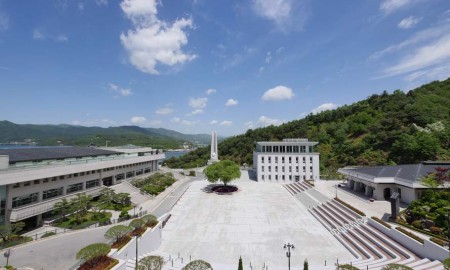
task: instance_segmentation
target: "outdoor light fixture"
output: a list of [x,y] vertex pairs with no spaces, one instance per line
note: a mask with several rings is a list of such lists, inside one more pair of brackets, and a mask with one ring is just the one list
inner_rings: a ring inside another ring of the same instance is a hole
[[287,250],[286,255],[288,259],[288,270],[290,270],[290,262],[291,252],[291,248],[294,249],[295,249],[294,245],[289,243],[287,244],[285,244],[283,248],[286,249],[287,247],[288,251]]

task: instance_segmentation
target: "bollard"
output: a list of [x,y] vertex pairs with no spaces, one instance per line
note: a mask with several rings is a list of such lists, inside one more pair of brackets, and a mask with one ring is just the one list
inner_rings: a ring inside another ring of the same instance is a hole
[[35,240],[37,240],[37,232],[35,235]]
[[171,264],[173,268],[173,260],[171,260]]
[[326,266],[326,259],[325,262],[324,266]]
[[180,253],[178,251],[178,258],[180,258]]
[[191,254],[189,258],[190,260],[189,261],[191,262]]
[[181,263],[183,263],[183,256],[181,259]]

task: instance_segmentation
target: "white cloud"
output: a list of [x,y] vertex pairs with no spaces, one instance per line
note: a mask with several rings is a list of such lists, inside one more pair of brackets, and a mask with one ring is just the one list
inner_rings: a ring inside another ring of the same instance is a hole
[[247,121],[249,122],[244,123],[244,126],[248,129],[253,129],[254,127],[254,123],[251,121]]
[[189,106],[195,109],[202,109],[206,107],[208,100],[209,99],[205,97],[203,98],[190,98],[189,101]]
[[284,120],[274,119],[269,118],[265,116],[261,116],[258,120],[257,123],[257,125],[263,127],[272,125],[276,126],[280,125],[285,122]]
[[137,124],[142,124],[146,122],[146,118],[144,117],[138,116],[134,116],[136,117],[132,117],[130,121],[132,122],[130,123]]
[[285,23],[289,19],[291,15],[292,4],[292,0],[253,0],[252,2],[254,11],[260,16],[275,22],[276,24],[281,25]]
[[188,116],[196,115],[201,114],[205,111],[202,109],[197,109],[188,114]]
[[33,39],[38,40],[44,40],[45,38],[44,34],[40,31],[36,29],[34,29],[32,35]]
[[177,117],[173,117],[170,121],[173,123],[178,123],[182,120],[181,119]]
[[339,107],[337,104],[331,103],[324,103],[315,108],[311,111],[312,114],[316,114],[322,112],[322,111],[331,110],[335,109]]
[[223,121],[218,125],[225,126],[231,126],[232,125],[232,121],[225,120]]
[[385,69],[384,72],[386,76],[392,76],[406,73],[415,71],[434,66],[440,64],[446,64],[450,59],[450,35],[447,35],[424,46],[415,49],[410,53],[402,58],[398,63],[392,66]]
[[408,5],[413,2],[411,1],[413,0],[386,0],[382,1],[379,7],[380,9],[381,10],[386,13],[390,13],[395,11]]
[[214,125],[218,123],[218,121],[217,120],[213,120],[209,123],[212,125]]
[[1,9],[0,12],[0,31],[4,31],[8,29],[9,27],[9,19],[8,14],[7,16],[4,12],[3,13]]
[[420,18],[416,18],[412,16],[411,16],[404,19],[399,22],[398,27],[402,29],[408,29],[413,27],[421,20]]
[[63,35],[58,35],[60,36],[55,37],[55,41],[60,42],[66,42],[68,41],[68,37]]
[[183,125],[190,126],[194,125],[198,123],[198,121],[191,121],[185,120],[181,120],[180,124],[181,123]]
[[132,94],[132,93],[131,89],[127,88],[125,88],[119,87],[119,86],[112,83],[109,83],[110,91],[111,92],[115,94],[114,98],[115,97],[116,98],[120,96],[128,96]]
[[81,11],[83,11],[85,7],[85,6],[83,2],[79,2],[78,5],[78,9]]
[[238,101],[234,99],[228,99],[225,105],[226,106],[236,106],[238,103]]
[[156,110],[155,113],[159,115],[167,115],[172,113],[175,111],[171,108],[165,107],[166,108],[161,108]]
[[269,52],[271,51],[267,52],[265,60],[266,63],[269,64],[271,62],[272,58],[271,52]]
[[160,1],[154,0],[124,0],[120,5],[123,11],[129,19],[133,22],[135,29],[121,34],[120,37],[122,44],[128,53],[131,64],[144,73],[153,74],[160,74],[156,68],[158,64],[172,66],[190,61],[196,58],[195,54],[184,53],[181,48],[188,43],[187,35],[184,31],[185,28],[193,28],[192,20],[183,18],[176,20],[173,24],[157,19],[157,6]]
[[95,3],[99,6],[104,6],[108,5],[108,0],[95,0]]
[[270,89],[265,92],[262,97],[262,100],[269,101],[275,101],[288,99],[292,99],[292,98],[294,95],[293,91],[290,88],[283,86],[280,85]]
[[217,92],[215,89],[208,89],[206,92],[207,95],[209,95],[213,94]]

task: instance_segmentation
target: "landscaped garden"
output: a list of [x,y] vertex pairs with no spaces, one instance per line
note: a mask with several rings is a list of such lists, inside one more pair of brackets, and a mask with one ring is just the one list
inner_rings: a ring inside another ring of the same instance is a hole
[[[397,222],[401,224],[417,230],[423,233],[435,236],[439,239],[448,241],[449,220],[448,219],[450,212],[450,188],[443,188],[445,184],[449,182],[448,169],[437,168],[435,173],[426,176],[423,180],[424,184],[430,187],[430,189],[424,190],[419,200],[413,201],[400,215]],[[436,188],[441,187],[440,190]]]
[[18,235],[19,232],[24,228],[25,224],[24,222],[17,222],[17,223],[1,225],[0,228],[0,249],[2,249],[10,247],[31,241],[33,240],[32,237]]
[[168,187],[172,185],[176,180],[173,175],[172,173],[156,173],[148,177],[141,179],[136,179],[131,181],[131,184],[139,189],[144,192],[155,196],[162,192]]

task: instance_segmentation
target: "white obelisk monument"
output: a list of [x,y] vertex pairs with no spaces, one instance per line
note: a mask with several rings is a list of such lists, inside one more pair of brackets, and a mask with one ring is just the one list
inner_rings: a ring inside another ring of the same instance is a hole
[[216,131],[212,131],[211,138],[211,150],[210,159],[208,162],[208,164],[211,164],[219,161],[218,156],[218,150],[217,139],[217,135]]

